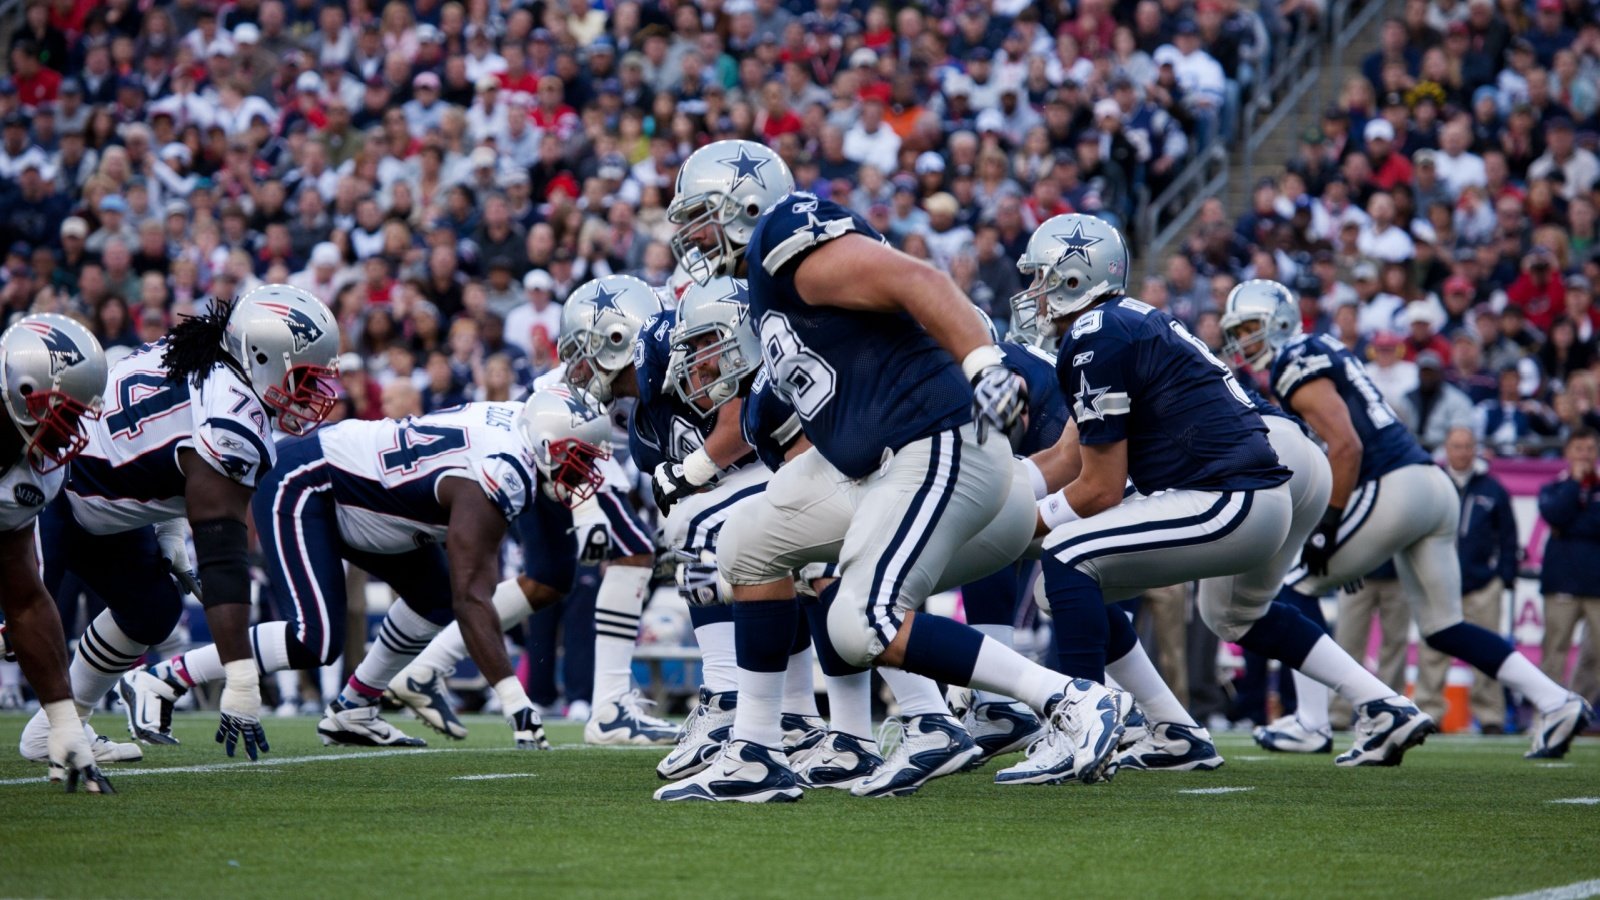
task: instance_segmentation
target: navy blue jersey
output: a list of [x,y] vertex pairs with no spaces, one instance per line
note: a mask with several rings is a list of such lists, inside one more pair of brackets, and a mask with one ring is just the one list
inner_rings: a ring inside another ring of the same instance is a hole
[[801,422],[793,407],[775,391],[764,369],[756,377],[743,405],[741,423],[744,438],[754,449],[761,462],[774,472],[783,465],[787,452],[802,434]]
[[1271,401],[1259,391],[1254,373],[1247,370],[1235,372],[1236,380],[1259,413],[1264,417],[1276,417],[1286,419],[1293,423],[1308,437],[1315,439],[1315,435],[1301,419]]
[[1271,385],[1274,395],[1292,410],[1293,396],[1303,385],[1320,378],[1329,379],[1348,408],[1350,419],[1363,446],[1359,479],[1363,482],[1374,479],[1403,466],[1432,461],[1389,406],[1368,376],[1361,362],[1336,339],[1327,335],[1300,335],[1279,350],[1272,368]]
[[[671,348],[671,333],[676,323],[676,310],[666,310],[657,313],[646,323],[635,343],[633,356],[639,397],[629,426],[629,451],[636,467],[643,472],[653,472],[661,462],[678,462],[701,447],[717,421],[717,415],[702,416],[697,409],[683,400],[667,379]],[[734,468],[753,462],[754,456],[749,454],[729,467]]]
[[1062,343],[1057,368],[1061,390],[1073,398],[1073,412],[1082,444],[1092,446],[1127,440],[1129,476],[1140,494],[1172,489],[1224,491],[1262,489],[1285,483],[1290,473],[1279,462],[1268,441],[1266,426],[1228,367],[1168,314],[1129,297],[1104,303],[1080,315]]
[[1021,455],[1029,455],[1054,446],[1059,440],[1071,413],[1059,386],[1056,373],[1056,360],[1046,352],[1035,347],[1004,341],[999,344],[1006,367],[1024,379],[1028,392],[1028,426],[1018,451]]
[[792,280],[798,264],[819,245],[851,232],[877,240],[883,239],[865,220],[836,204],[805,193],[791,193],[769,209],[757,223],[747,249],[752,313],[762,340],[764,365],[778,392],[796,409],[808,438],[831,464],[851,478],[863,477],[880,467],[885,452],[972,421],[972,392],[956,361],[905,312],[873,313],[806,304],[799,296]]

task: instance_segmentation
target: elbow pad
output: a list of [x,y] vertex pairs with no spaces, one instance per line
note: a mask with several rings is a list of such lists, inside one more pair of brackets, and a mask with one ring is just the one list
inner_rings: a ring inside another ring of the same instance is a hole
[[193,523],[193,536],[202,591],[201,600],[203,606],[209,608],[224,604],[249,604],[251,600],[250,583],[247,561],[247,528],[244,522],[232,519],[220,518]]

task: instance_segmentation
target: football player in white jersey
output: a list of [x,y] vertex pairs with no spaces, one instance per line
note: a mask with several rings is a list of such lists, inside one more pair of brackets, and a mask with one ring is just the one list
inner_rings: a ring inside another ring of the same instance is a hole
[[[276,460],[271,437],[274,425],[291,434],[309,433],[331,412],[339,334],[332,313],[311,294],[283,285],[264,285],[232,302],[214,301],[210,313],[184,320],[163,340],[140,348],[110,368],[105,414],[87,427],[87,444],[70,469],[64,492],[41,514],[40,531],[45,584],[55,592],[69,569],[108,604],[84,632],[70,668],[74,697],[85,708],[93,708],[146,651],[168,639],[183,608],[165,558],[178,555],[152,527],[186,517],[192,527],[206,619],[219,644],[207,664],[217,678],[227,675],[217,739],[232,750],[242,732],[259,733],[259,681],[246,631],[251,611],[245,518],[253,492]],[[129,703],[130,728],[136,738],[153,743],[174,743],[159,710]],[[37,715],[24,731],[20,749],[25,757],[37,755],[48,739],[48,721]]]
[[[679,732],[674,724],[647,713],[644,700],[632,684],[631,668],[639,621],[654,566],[654,538],[629,501],[630,478],[616,459],[608,457],[599,462],[602,484],[595,494],[571,509],[540,494],[532,510],[519,517],[514,527],[522,547],[523,572],[497,586],[492,599],[504,629],[513,628],[533,613],[558,603],[572,587],[578,564],[606,564],[596,598],[594,675],[590,719],[598,724],[585,732],[585,742],[609,744],[671,744]],[[443,681],[468,652],[458,624],[451,624],[391,683],[391,693],[429,726],[453,738],[465,738],[467,730],[454,711]],[[558,367],[535,381],[535,390],[570,394],[563,367]]]
[[66,780],[69,792],[81,781],[89,792],[114,793],[109,781],[99,772],[91,743],[108,743],[103,737],[93,741],[70,690],[65,639],[57,608],[40,579],[35,557],[35,518],[60,491],[67,463],[85,447],[84,425],[99,416],[107,368],[103,351],[93,336],[77,322],[55,314],[28,315],[0,335],[0,398],[10,427],[0,426],[0,608],[7,625],[0,633],[0,655],[13,654],[41,702],[49,728],[44,757],[50,768],[50,780]]
[[[375,643],[317,726],[324,743],[375,746],[422,746],[379,717],[379,701],[392,678],[455,617],[471,653],[498,696],[519,748],[548,748],[538,714],[512,671],[489,596],[498,580],[498,549],[510,523],[533,504],[536,490],[569,505],[591,496],[600,481],[595,463],[606,454],[607,425],[588,406],[570,396],[544,392],[523,403],[474,403],[407,420],[345,421],[308,437],[282,442],[278,464],[251,507],[276,599],[286,621],[256,625],[249,636],[264,672],[311,668],[335,662],[343,648],[345,560],[392,586],[399,595],[387,611]],[[191,663],[206,647],[152,667],[152,680],[167,685],[206,682]]]

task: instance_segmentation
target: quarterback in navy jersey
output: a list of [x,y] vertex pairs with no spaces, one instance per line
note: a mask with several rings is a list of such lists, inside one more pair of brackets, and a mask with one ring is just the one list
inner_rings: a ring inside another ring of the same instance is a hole
[[[1006,508],[1014,472],[1007,439],[1021,433],[1027,393],[948,276],[889,247],[862,218],[829,201],[795,191],[785,164],[769,149],[750,142],[724,141],[699,149],[681,166],[669,218],[678,226],[673,249],[702,284],[716,273],[747,277],[761,362],[778,395],[794,408],[811,447],[785,467],[814,467],[847,498],[852,515],[811,530],[801,541],[816,553],[836,545],[841,577],[828,619],[832,648],[850,665],[891,665],[941,680],[1008,693],[1048,715],[1051,730],[1072,729],[1052,745],[1071,748],[1037,781],[1100,780],[1122,727],[1122,701],[1098,684],[1068,681],[954,621],[915,614],[950,557]],[[799,797],[793,771],[777,750],[784,642],[797,618],[791,573],[809,548],[778,543],[779,536],[744,522],[740,506],[729,519],[718,554],[719,573],[732,585],[741,696],[730,742],[706,771],[656,794],[665,800],[791,800]],[[931,763],[888,766],[850,789],[859,797],[912,793],[927,779],[963,768],[981,753],[948,714],[912,716],[899,756]]]
[[[1320,594],[1357,579],[1391,557],[1425,642],[1436,650],[1458,657],[1524,695],[1540,710],[1528,757],[1555,758],[1565,754],[1572,738],[1594,716],[1586,702],[1543,675],[1503,637],[1463,620],[1456,538],[1460,509],[1453,483],[1431,460],[1389,407],[1357,358],[1330,336],[1303,334],[1293,295],[1275,282],[1258,280],[1239,285],[1229,297],[1222,323],[1231,347],[1258,371],[1270,371],[1269,386],[1279,402],[1306,422],[1327,445],[1333,480],[1327,510],[1304,545],[1299,566],[1287,576],[1282,599],[1310,609]],[[1302,749],[1317,742],[1303,739],[1327,729],[1326,695],[1313,693],[1310,705],[1303,695],[1293,721],[1273,723],[1257,740],[1274,749]]]

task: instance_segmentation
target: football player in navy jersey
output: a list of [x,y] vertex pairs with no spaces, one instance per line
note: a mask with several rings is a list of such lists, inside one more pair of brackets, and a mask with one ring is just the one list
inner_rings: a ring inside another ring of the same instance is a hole
[[[1524,695],[1539,711],[1529,758],[1559,758],[1594,714],[1585,701],[1543,675],[1503,637],[1463,620],[1456,538],[1460,503],[1449,478],[1429,457],[1394,414],[1357,359],[1330,336],[1303,334],[1293,294],[1275,282],[1256,280],[1239,285],[1229,296],[1222,324],[1233,349],[1257,371],[1270,371],[1270,387],[1277,400],[1305,421],[1327,445],[1333,483],[1326,511],[1304,543],[1299,566],[1288,574],[1282,598],[1311,612],[1322,593],[1356,580],[1392,556],[1424,641],[1435,649],[1461,659]],[[1268,749],[1314,749],[1328,729],[1326,692],[1301,677],[1295,682],[1300,701],[1294,718],[1273,723],[1257,736]]]
[[[1074,422],[1059,461],[1045,462],[1049,487],[1068,476],[1070,484],[1040,502],[1041,525],[1051,529],[1043,544],[1046,590],[1052,610],[1086,626],[1096,621],[1082,610],[1137,594],[1147,588],[1197,579],[1235,577],[1235,584],[1264,580],[1268,585],[1231,628],[1245,647],[1298,663],[1325,636],[1293,608],[1271,602],[1270,574],[1294,519],[1289,476],[1268,439],[1269,430],[1228,367],[1172,318],[1125,294],[1128,254],[1120,232],[1092,216],[1066,215],[1045,222],[1035,233],[1018,266],[1034,280],[1024,294],[1037,306],[1041,328],[1060,339],[1058,373],[1062,390],[1072,397]],[[1366,686],[1362,737],[1340,761],[1344,766],[1392,762],[1431,728],[1431,720],[1373,678]],[[1102,675],[1107,659],[1120,659],[1136,641],[1120,618],[1105,619],[1110,634],[1058,630],[1058,654],[1068,674],[1092,678]],[[1209,740],[1178,707],[1183,744]],[[1032,757],[1001,775],[1027,779],[1035,765]],[[1136,696],[1147,693],[1136,676],[1132,688]]]
[[[1069,748],[1042,781],[1101,780],[1122,729],[1123,701],[1099,684],[1062,678],[959,622],[916,614],[950,557],[1007,508],[1014,474],[1007,437],[1022,430],[1027,393],[952,282],[935,269],[894,250],[858,215],[807,193],[787,193],[768,200],[773,184],[787,190],[793,180],[774,152],[750,142],[724,141],[699,149],[681,168],[669,218],[679,227],[673,244],[699,281],[716,274],[747,275],[763,363],[776,392],[794,408],[811,446],[784,469],[815,468],[846,502],[847,515],[816,521],[802,496],[787,498],[785,507],[796,513],[784,528],[753,527],[736,509],[720,541],[719,572],[732,584],[741,694],[730,743],[705,771],[657,793],[659,800],[797,800],[796,778],[778,749],[784,662],[797,615],[791,571],[836,546],[841,578],[828,617],[832,649],[853,666],[886,665],[1015,697],[1047,715],[1051,743]],[[913,792],[928,779],[966,766],[979,752],[949,715],[917,717],[902,741],[905,759],[937,758],[935,766],[907,766],[867,778],[851,789],[858,796],[891,796]]]
[[85,424],[98,417],[107,375],[106,358],[97,340],[76,321],[52,313],[24,317],[0,335],[0,400],[5,421],[0,427],[0,609],[7,620],[0,628],[0,656],[10,659],[13,654],[37,695],[50,728],[44,754],[52,781],[65,779],[69,793],[82,781],[90,793],[116,792],[96,767],[95,744],[110,742],[99,736],[93,739],[73,700],[65,638],[56,605],[40,578],[35,552],[36,518],[61,490],[67,464],[86,447]]

